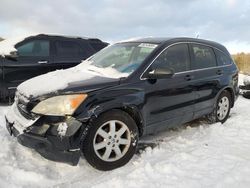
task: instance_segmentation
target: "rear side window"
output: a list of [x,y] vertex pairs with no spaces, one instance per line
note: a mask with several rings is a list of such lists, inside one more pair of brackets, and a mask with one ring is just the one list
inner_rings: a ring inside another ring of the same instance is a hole
[[78,43],[70,41],[56,41],[55,44],[56,48],[56,52],[58,56],[65,57],[72,57],[79,56],[80,54],[80,47]]
[[220,51],[215,49],[215,52],[217,60],[219,66],[228,65],[230,65],[232,62],[231,58],[227,55]]
[[152,68],[165,68],[163,67],[173,69],[175,73],[180,72],[186,71],[190,69],[190,63],[189,58],[188,45],[186,44],[178,44],[168,48],[162,53],[160,54],[152,65]]
[[216,60],[214,52],[212,48],[207,46],[196,44],[191,44],[192,59],[191,68],[194,69],[200,69],[212,67],[216,67]]
[[35,40],[24,44],[18,47],[17,48],[17,49],[19,56],[24,56],[22,57],[29,56],[38,56],[45,57],[49,56],[50,47],[49,42],[50,41],[40,40]]

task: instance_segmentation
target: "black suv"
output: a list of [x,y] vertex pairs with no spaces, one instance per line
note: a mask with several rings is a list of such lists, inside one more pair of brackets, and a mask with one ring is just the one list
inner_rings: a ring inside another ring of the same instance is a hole
[[[108,45],[108,43],[103,42],[99,39],[74,37],[58,36],[39,34],[40,35],[32,36],[28,37],[14,45],[17,51],[10,52],[10,55],[0,56],[1,69],[0,74],[0,98],[5,99],[6,97],[13,96],[17,86],[22,82],[33,77],[52,71],[59,69],[63,69],[78,65],[81,61],[86,59],[95,53]],[[1,41],[0,44],[1,47]]]
[[206,115],[210,121],[224,123],[228,117],[238,95],[238,70],[230,55],[224,46],[214,42],[199,39],[181,38],[145,38],[136,40],[114,44],[97,53],[85,62],[73,68],[58,72],[49,73],[24,82],[18,87],[15,102],[6,117],[6,125],[10,134],[16,136],[18,141],[25,146],[34,148],[43,156],[49,159],[68,162],[74,165],[78,163],[81,151],[89,163],[96,168],[102,170],[110,170],[121,166],[127,163],[135,153],[139,137],[176,126]]

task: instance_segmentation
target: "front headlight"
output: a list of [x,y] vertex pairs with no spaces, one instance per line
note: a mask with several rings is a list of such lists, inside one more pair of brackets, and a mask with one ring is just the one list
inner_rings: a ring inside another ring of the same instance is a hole
[[38,103],[32,110],[33,113],[46,115],[59,116],[72,115],[81,103],[86,99],[87,95],[88,94],[75,94],[73,95],[64,95],[52,97]]

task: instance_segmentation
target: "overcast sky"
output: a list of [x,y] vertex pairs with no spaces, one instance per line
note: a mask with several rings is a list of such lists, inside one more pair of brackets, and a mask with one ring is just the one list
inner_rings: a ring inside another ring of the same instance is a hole
[[97,37],[103,40],[110,41],[116,41],[134,37],[157,36],[167,37],[172,36],[179,36],[196,37],[213,40],[226,45],[230,52],[234,53],[242,51],[246,52],[250,52],[250,0],[98,0],[44,0],[40,1],[32,0],[0,0],[0,37],[9,37],[26,34],[37,33],[55,33],[80,36]]

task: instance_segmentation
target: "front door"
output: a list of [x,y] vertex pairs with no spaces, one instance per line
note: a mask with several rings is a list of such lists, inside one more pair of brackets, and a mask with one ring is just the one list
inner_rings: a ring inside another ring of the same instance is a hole
[[166,67],[174,70],[174,74],[172,77],[165,79],[149,80],[148,78],[145,82],[145,99],[145,103],[144,114],[146,118],[147,130],[148,133],[152,132],[156,130],[160,130],[166,127],[171,127],[189,120],[193,119],[194,101],[194,95],[192,82],[192,76],[190,72],[190,58],[187,44],[183,43],[174,45],[164,50],[156,59],[152,64],[147,71],[151,71],[158,67]]
[[8,90],[9,89],[14,89],[21,83],[26,80],[39,75],[46,73],[50,71],[49,64],[51,63],[50,54],[50,45],[49,41],[45,40],[29,40],[16,47],[17,49],[18,55],[17,59],[6,59],[3,64],[4,79],[3,77],[3,79]]

